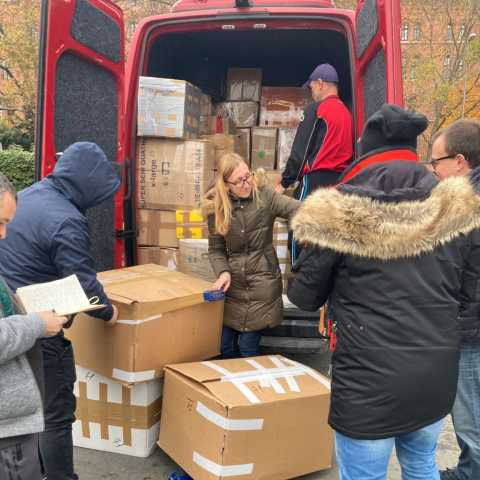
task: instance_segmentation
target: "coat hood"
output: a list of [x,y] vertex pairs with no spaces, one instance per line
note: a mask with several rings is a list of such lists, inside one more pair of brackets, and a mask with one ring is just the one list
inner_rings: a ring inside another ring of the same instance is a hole
[[47,177],[53,184],[73,204],[82,211],[94,206],[113,196],[119,191],[121,184],[111,163],[103,152],[95,143],[83,142],[77,142],[66,149],[59,159],[52,174]]
[[433,251],[437,245],[449,243],[462,234],[468,234],[474,229],[480,227],[480,199],[466,177],[456,177],[443,180],[432,188],[427,198],[394,202],[382,201],[370,196],[343,192],[337,189],[320,189],[308,197],[293,219],[292,225],[297,241],[312,244],[318,247],[331,249],[339,253],[383,260],[391,260],[417,256],[423,253]]
[[[214,214],[214,199],[215,195],[213,190],[215,185],[215,179],[210,186],[208,191],[211,191],[211,195],[208,195],[208,192],[201,206],[200,212],[205,221],[209,214]],[[255,172],[254,182],[258,189],[269,185],[269,181],[263,168],[258,168]],[[236,198],[235,196],[231,199]]]

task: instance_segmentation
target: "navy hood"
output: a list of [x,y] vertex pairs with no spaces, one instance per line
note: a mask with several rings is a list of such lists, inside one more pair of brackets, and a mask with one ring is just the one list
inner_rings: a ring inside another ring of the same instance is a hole
[[77,142],[66,149],[59,159],[52,174],[47,176],[56,188],[60,190],[67,199],[82,211],[94,206],[112,197],[119,191],[121,184],[111,163],[101,149],[95,143],[85,142]]

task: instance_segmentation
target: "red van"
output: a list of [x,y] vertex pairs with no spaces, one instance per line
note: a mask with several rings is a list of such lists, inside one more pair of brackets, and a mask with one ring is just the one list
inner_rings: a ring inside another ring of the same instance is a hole
[[92,252],[98,271],[136,265],[135,171],[137,90],[140,76],[183,79],[198,85],[200,80],[215,90],[219,75],[226,73],[227,67],[262,68],[264,86],[300,87],[317,65],[328,62],[336,68],[340,81],[340,96],[352,111],[357,138],[361,133],[365,120],[385,102],[403,105],[400,29],[401,23],[400,0],[359,0],[356,13],[335,8],[333,0],[180,0],[171,8],[171,13],[143,19],[136,29],[125,66],[124,27],[122,10],[110,0],[42,0],[35,149],[37,181],[53,171],[56,154],[78,140],[95,142],[101,147],[123,177],[123,188],[115,199],[88,212],[94,243]]

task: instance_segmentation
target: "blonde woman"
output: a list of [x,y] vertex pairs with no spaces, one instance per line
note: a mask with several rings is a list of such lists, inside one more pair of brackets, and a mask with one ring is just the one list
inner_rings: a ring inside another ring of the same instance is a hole
[[213,189],[205,195],[202,210],[203,217],[207,219],[209,230],[209,255],[217,280],[213,285],[214,289],[224,289],[226,296],[221,346],[221,354],[223,358],[233,358],[258,356],[262,331],[267,327],[275,327],[281,323],[283,316],[282,283],[278,260],[273,245],[273,228],[276,217],[289,218],[302,203],[298,201],[278,194],[269,185],[263,168],[251,172],[244,158],[236,154],[226,154],[221,159]]

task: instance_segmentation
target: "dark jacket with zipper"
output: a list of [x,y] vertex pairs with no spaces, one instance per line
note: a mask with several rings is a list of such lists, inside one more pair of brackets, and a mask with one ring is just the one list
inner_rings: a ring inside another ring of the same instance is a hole
[[[480,345],[480,284],[477,290],[476,300],[470,304],[470,307],[460,315],[460,321],[462,332],[462,345]],[[477,194],[480,195],[480,167],[478,167],[472,171],[468,177]]]
[[[337,346],[333,356],[332,395],[329,422],[333,429],[349,437],[359,439],[380,439],[405,435],[439,421],[451,411],[456,396],[460,339],[459,315],[474,300],[480,272],[480,200],[466,178],[452,178],[440,182],[423,166],[414,161],[403,161],[401,151],[392,152],[385,149],[355,163],[359,168],[335,189],[317,190],[300,208],[292,223],[296,238],[309,244],[293,267],[289,280],[288,298],[303,310],[315,311],[330,297],[337,324]],[[410,158],[412,153],[407,150],[404,156]]]
[[231,273],[231,284],[226,294],[224,317],[224,325],[239,331],[257,331],[276,326],[282,322],[283,316],[282,282],[278,259],[273,244],[273,227],[277,217],[288,219],[302,202],[278,194],[269,185],[263,169],[256,170],[255,181],[259,190],[260,203],[258,207],[252,198],[232,198],[232,216],[228,232],[224,236],[217,233],[215,229],[214,204],[212,198],[203,205],[202,214],[208,220],[209,236],[209,257],[217,278],[224,270]]

